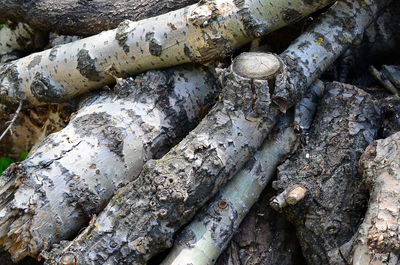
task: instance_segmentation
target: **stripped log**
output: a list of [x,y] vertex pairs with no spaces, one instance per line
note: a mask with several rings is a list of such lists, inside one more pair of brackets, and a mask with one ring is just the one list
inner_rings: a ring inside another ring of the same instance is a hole
[[249,0],[245,1],[227,0],[216,0],[212,2],[202,1],[200,3],[155,17],[135,22],[129,21],[122,22],[117,29],[103,32],[97,35],[80,40],[31,55],[3,66],[0,70],[0,101],[19,101],[23,99],[34,105],[38,105],[47,102],[61,102],[78,95],[114,82],[114,76],[124,76],[128,73],[135,74],[151,69],[156,69],[191,62],[199,62],[205,64],[222,57],[228,56],[238,47],[254,39],[295,21],[333,2],[333,0],[312,1],[296,0]]
[[48,137],[36,148],[32,150],[27,160],[13,165],[5,172],[0,180],[1,187],[0,220],[0,242],[12,255],[13,260],[18,260],[28,255],[37,257],[40,251],[61,240],[69,238],[86,225],[91,216],[100,212],[116,190],[136,178],[147,160],[160,157],[192,128],[198,123],[199,119],[214,101],[216,97],[215,81],[211,74],[205,70],[193,68],[183,68],[173,70],[149,72],[134,79],[119,80],[114,93],[106,92],[90,96],[82,102],[80,108],[66,128]]
[[[366,203],[365,187],[363,188],[361,177],[358,173],[358,159],[364,150],[376,137],[380,124],[381,115],[377,104],[370,95],[355,87],[338,83],[329,83],[327,87],[327,92],[319,105],[315,120],[310,130],[308,143],[282,164],[278,169],[278,180],[273,183],[273,187],[281,192],[286,199],[286,203],[279,203],[278,196],[272,201],[273,207],[282,210],[291,222],[295,224],[298,236],[303,252],[308,264],[348,264],[343,258],[338,248],[352,237],[363,214],[362,210]],[[295,204],[289,202],[286,196],[300,187],[306,193],[301,200],[294,200]]]
[[360,161],[360,165],[370,193],[368,209],[363,222],[359,228],[357,235],[352,243],[349,260],[353,265],[381,265],[398,264],[400,258],[399,254],[400,246],[399,234],[400,230],[400,207],[399,203],[400,191],[400,151],[399,147],[400,139],[400,131],[387,138],[376,141],[367,148],[361,157]]

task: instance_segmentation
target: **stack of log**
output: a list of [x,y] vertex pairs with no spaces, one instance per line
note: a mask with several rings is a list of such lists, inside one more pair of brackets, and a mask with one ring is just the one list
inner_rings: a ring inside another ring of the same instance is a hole
[[[0,22],[5,24],[0,31],[0,115],[1,121],[0,154],[17,160],[19,153],[30,150],[27,159],[9,165],[0,178],[0,244],[14,262],[27,262],[27,256],[46,264],[80,265],[89,264],[358,264],[399,264],[399,232],[400,155],[397,145],[400,135],[400,113],[395,66],[384,66],[392,86],[388,87],[386,77],[373,71],[367,78],[360,78],[353,66],[362,62],[377,63],[377,59],[356,59],[358,53],[373,50],[375,54],[391,49],[382,44],[399,29],[381,26],[400,21],[391,10],[400,6],[388,0],[290,0],[253,0],[157,1],[86,1],[68,2],[7,0],[0,3]],[[284,48],[274,50],[269,43],[282,37],[284,27],[297,29]],[[386,87],[393,95],[382,89],[370,89],[371,85]],[[386,62],[381,64],[397,64],[396,59]]]

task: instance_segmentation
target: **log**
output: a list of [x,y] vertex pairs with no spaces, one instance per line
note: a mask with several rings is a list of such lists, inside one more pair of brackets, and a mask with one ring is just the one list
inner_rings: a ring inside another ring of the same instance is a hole
[[115,82],[115,76],[125,76],[142,72],[151,69],[157,69],[190,62],[197,62],[206,64],[219,58],[229,56],[238,47],[254,39],[295,21],[333,2],[333,0],[312,1],[294,0],[250,0],[246,2],[233,0],[216,0],[212,2],[204,1],[166,14],[135,22],[129,21],[122,22],[116,29],[103,32],[97,35],[37,53],[5,65],[0,70],[0,102],[18,102],[22,99],[34,105],[38,105],[48,102],[63,102],[78,95],[103,86]]
[[112,29],[125,20],[130,20],[135,21],[163,14],[196,3],[198,0],[182,0],[178,1],[164,0],[153,1],[143,0],[120,0],[64,1],[57,1],[49,0],[41,1],[5,0],[0,3],[0,24],[8,20],[25,22],[34,28],[49,32],[56,32],[60,34],[87,36],[96,34],[102,31]]
[[399,204],[400,188],[400,170],[399,166],[400,156],[399,144],[400,138],[400,131],[389,137],[376,141],[367,148],[360,159],[360,166],[370,194],[368,209],[365,215],[363,222],[360,226],[353,242],[351,241],[349,262],[355,265],[381,265],[398,264],[400,244],[399,237],[399,220],[400,208]]
[[5,172],[0,180],[0,242],[16,261],[28,255],[37,257],[42,250],[63,239],[69,238],[85,226],[91,217],[100,212],[116,190],[137,177],[141,171],[144,163],[151,158],[159,158],[173,145],[198,123],[199,119],[213,103],[216,97],[215,81],[212,75],[205,69],[187,67],[162,71],[151,71],[134,79],[119,80],[113,92],[96,93],[82,101],[79,111],[74,114],[68,126],[59,132],[49,136],[36,148],[31,151],[26,161],[14,164]]
[[42,253],[48,264],[57,263],[63,264],[73,261],[77,264],[142,264],[157,253],[171,247],[174,233],[184,224],[188,222],[199,208],[219,190],[244,164],[255,152],[280,116],[280,112],[271,106],[271,90],[279,88],[274,84],[286,73],[281,60],[277,55],[265,53],[243,53],[234,60],[230,67],[222,73],[223,88],[220,100],[196,128],[184,139],[159,160],[151,160],[147,162],[138,178],[119,190],[94,223],[83,233],[71,242],[66,241],[48,253]]
[[[96,221],[72,242],[64,242],[49,253],[42,253],[48,263],[73,261],[78,264],[129,263],[143,263],[157,253],[171,246],[173,235],[181,226],[185,224],[204,203],[216,193],[220,186],[227,182],[254,153],[282,112],[286,111],[300,99],[309,85],[341,54],[376,15],[389,1],[372,1],[360,3],[351,1],[343,1],[335,7],[322,23],[311,28],[288,48],[280,57],[284,64],[280,73],[274,78],[275,82],[267,83],[272,86],[271,92],[266,88],[264,79],[256,79],[260,71],[268,70],[260,64],[264,61],[257,58],[249,68],[252,78],[246,77],[235,64],[250,55],[253,59],[255,54],[245,54],[237,58],[223,76],[224,84],[223,101],[217,104],[194,131],[160,160],[148,162],[139,177],[117,193]],[[332,24],[335,18],[341,19],[342,15],[347,23]],[[322,39],[321,32],[326,33]]]
[[186,264],[201,265],[214,264],[221,252],[227,247],[232,237],[237,230],[240,224],[252,206],[259,198],[260,194],[273,176],[277,166],[295,147],[297,142],[297,138],[292,127],[293,117],[293,113],[289,113],[274,127],[273,132],[264,143],[260,151],[255,154],[231,181],[216,195],[178,236],[172,249],[161,264],[166,265],[173,265]]
[[[313,124],[310,129],[308,142],[278,168],[278,180],[273,182],[273,187],[280,192],[271,202],[273,208],[284,212],[285,216],[295,225],[299,241],[308,264],[348,264],[342,257],[339,247],[351,239],[363,214],[367,198],[362,179],[358,172],[358,160],[366,147],[376,138],[380,125],[381,114],[378,106],[371,96],[356,87],[339,83],[328,83],[327,91],[320,104]],[[300,196],[290,201],[288,195],[300,190]],[[284,198],[279,200],[279,196]]]

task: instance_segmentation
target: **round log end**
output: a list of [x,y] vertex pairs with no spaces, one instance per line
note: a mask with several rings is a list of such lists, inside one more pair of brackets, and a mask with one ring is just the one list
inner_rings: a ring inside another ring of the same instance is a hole
[[233,62],[232,66],[235,73],[243,77],[253,79],[270,79],[274,77],[281,72],[283,65],[278,55],[270,53],[252,52],[245,52],[237,56]]

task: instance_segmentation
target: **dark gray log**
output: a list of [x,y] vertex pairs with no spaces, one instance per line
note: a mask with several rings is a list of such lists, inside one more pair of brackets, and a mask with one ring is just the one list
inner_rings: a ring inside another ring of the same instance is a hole
[[4,23],[6,20],[19,21],[25,22],[34,28],[50,32],[57,32],[61,34],[78,35],[86,36],[94,34],[117,27],[119,23],[127,19],[135,21],[169,12],[186,6],[198,2],[197,0],[181,0],[177,1],[167,0],[160,0],[156,1],[146,0],[93,0],[89,1],[83,0],[76,0],[62,1],[54,0],[36,1],[14,0],[5,0],[0,2],[0,23]]
[[[376,137],[380,124],[380,111],[370,95],[355,87],[338,83],[329,83],[327,87],[327,92],[321,102],[309,135],[309,142],[278,168],[278,180],[273,183],[274,188],[289,195],[297,187],[301,187],[307,190],[305,197],[294,205],[287,204],[283,210],[288,219],[295,224],[299,240],[308,264],[347,264],[342,258],[338,248],[349,240],[355,232],[366,207],[367,194],[361,177],[358,173],[358,159],[364,150]],[[280,209],[286,205],[279,204],[278,196],[272,202],[275,208]]]

